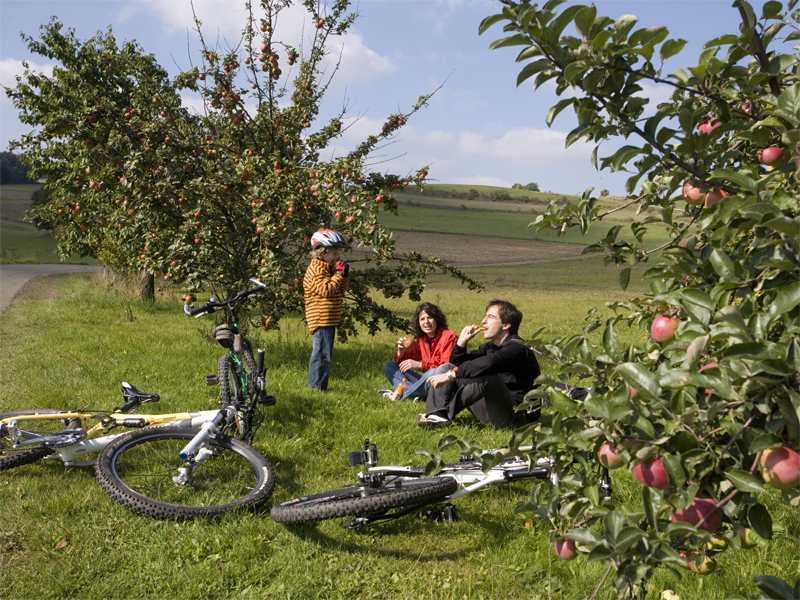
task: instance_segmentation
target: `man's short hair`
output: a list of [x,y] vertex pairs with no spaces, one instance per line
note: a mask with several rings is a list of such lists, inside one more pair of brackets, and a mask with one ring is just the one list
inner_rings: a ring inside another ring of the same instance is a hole
[[523,316],[516,306],[508,301],[495,299],[488,302],[486,306],[486,310],[493,306],[498,306],[498,314],[503,325],[510,325],[508,333],[512,335],[517,335]]

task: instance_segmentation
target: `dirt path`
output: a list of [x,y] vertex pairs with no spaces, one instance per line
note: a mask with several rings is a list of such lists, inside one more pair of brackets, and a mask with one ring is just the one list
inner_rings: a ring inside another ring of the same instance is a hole
[[99,272],[102,267],[82,265],[60,264],[14,264],[12,265],[0,265],[0,314],[4,311],[30,280],[45,275],[94,272]]

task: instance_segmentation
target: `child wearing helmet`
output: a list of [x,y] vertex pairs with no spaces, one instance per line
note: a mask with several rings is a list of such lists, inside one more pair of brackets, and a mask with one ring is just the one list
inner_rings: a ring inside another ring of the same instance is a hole
[[310,263],[303,280],[306,320],[312,336],[312,350],[309,365],[308,388],[327,391],[331,365],[331,357],[335,336],[335,330],[340,321],[342,310],[342,297],[348,286],[349,265],[339,260],[339,255],[342,248],[350,248],[340,233],[333,230],[319,230],[311,237]]

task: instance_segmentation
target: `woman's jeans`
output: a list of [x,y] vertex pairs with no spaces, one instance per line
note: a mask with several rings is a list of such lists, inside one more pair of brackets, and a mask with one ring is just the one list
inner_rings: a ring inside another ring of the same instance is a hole
[[335,326],[321,327],[315,330],[312,337],[312,350],[309,363],[308,376],[308,388],[317,388],[323,391],[327,391],[328,384],[331,367],[331,356],[335,338]]
[[426,382],[430,376],[436,373],[436,368],[431,369],[422,374],[412,370],[401,372],[398,363],[391,361],[384,364],[383,370],[393,390],[402,382],[405,377],[407,386],[401,399],[404,400],[410,398],[426,398],[430,385]]

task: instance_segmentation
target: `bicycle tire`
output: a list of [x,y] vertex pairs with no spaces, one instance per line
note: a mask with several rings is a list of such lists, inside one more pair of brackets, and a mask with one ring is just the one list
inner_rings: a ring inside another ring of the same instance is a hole
[[[236,374],[234,359],[231,355],[225,354],[220,357],[218,367],[218,374],[220,389],[220,396],[223,406],[227,406],[235,399],[241,402],[247,399],[247,388],[243,388],[241,382]],[[249,350],[244,349],[242,355],[243,360],[246,369],[245,374],[253,373],[256,368],[255,362]]]
[[[457,489],[458,483],[454,478],[445,476],[428,479],[398,479],[376,488],[353,487],[292,499],[273,505],[270,515],[275,522],[286,524],[295,524],[320,521],[340,517],[364,517],[382,514],[391,509],[416,504],[428,503],[442,500]],[[364,491],[369,495],[363,496]]]
[[[6,470],[33,463],[54,453],[51,448],[40,446],[23,449],[16,449],[5,446],[3,442],[7,436],[0,431],[0,471]],[[80,425],[80,421],[76,419],[68,420],[47,420],[26,421],[25,428],[21,430],[21,436],[25,439],[32,439],[43,433],[53,433]],[[55,409],[24,409],[0,413],[0,420],[12,417],[38,415],[50,415],[63,413],[67,411]]]
[[112,499],[136,513],[153,518],[183,521],[201,517],[213,517],[235,509],[256,508],[269,499],[275,484],[274,472],[271,463],[258,450],[236,439],[221,435],[206,440],[207,445],[215,451],[215,455],[208,458],[199,466],[190,485],[178,485],[172,478],[185,463],[178,456],[181,449],[198,433],[198,429],[178,427],[156,427],[127,433],[107,446],[102,452],[95,466],[99,484]]

